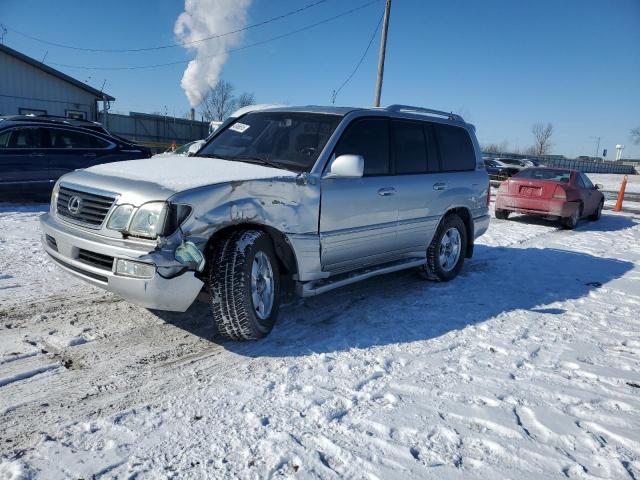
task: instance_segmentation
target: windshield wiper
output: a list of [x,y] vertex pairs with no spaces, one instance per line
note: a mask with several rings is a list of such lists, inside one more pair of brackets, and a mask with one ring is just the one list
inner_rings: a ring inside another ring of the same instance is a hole
[[282,165],[275,162],[270,161],[262,157],[258,156],[237,156],[231,155],[209,154],[198,155],[200,156],[210,158],[214,158],[231,161],[240,161],[248,163],[256,164],[260,164],[269,166],[273,168],[291,170]]
[[281,169],[283,168],[282,165],[270,161],[266,159],[259,156],[236,156],[231,158],[233,159],[243,161],[251,163],[258,163],[270,166],[274,168]]

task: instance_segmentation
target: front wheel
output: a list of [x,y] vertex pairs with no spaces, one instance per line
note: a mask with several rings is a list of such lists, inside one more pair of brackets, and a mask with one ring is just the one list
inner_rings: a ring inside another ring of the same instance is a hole
[[426,264],[422,269],[423,274],[430,280],[443,281],[448,281],[456,277],[463,265],[467,247],[467,231],[463,221],[458,215],[451,215],[446,217],[441,223],[430,245],[427,250],[427,259]]
[[280,303],[280,289],[279,266],[270,237],[264,232],[256,230],[235,231],[220,240],[215,244],[209,275],[209,288],[213,317],[220,335],[233,340],[253,340],[266,336],[272,329],[277,317]]

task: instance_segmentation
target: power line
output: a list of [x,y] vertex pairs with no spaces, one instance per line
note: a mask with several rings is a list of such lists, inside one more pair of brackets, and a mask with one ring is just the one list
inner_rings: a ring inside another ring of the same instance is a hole
[[[380,0],[372,0],[349,10],[318,22],[306,26],[286,33],[240,47],[232,49],[216,54],[198,57],[196,59],[201,60],[244,50],[257,46],[263,45],[319,26],[325,24],[363,9],[375,3],[379,3]],[[182,60],[171,62],[147,65],[121,66],[107,67],[74,65],[51,62],[49,64],[61,67],[88,70],[131,70],[148,69],[175,65],[186,64],[193,60]]]
[[340,86],[339,88],[333,91],[332,96],[332,103],[334,103],[337,97],[341,90],[345,87],[355,74],[361,65],[365,58],[381,25],[384,15],[384,11],[378,21],[370,39],[367,46],[352,72],[351,73]]
[[231,31],[206,37],[196,40],[185,42],[180,42],[149,47],[116,49],[108,49],[81,47],[53,42],[33,36],[15,29],[6,27],[11,31],[29,39],[51,46],[79,51],[113,53],[138,52],[152,51],[179,47],[183,47],[231,35],[274,22],[299,13],[326,2],[330,0],[320,0],[297,9],[245,27]]

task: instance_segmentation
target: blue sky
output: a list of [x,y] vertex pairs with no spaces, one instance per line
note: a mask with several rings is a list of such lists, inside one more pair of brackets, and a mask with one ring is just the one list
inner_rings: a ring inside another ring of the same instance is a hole
[[[615,143],[626,144],[625,157],[640,158],[640,147],[631,144],[629,131],[640,124],[640,0],[547,0],[529,1],[495,0],[477,1],[393,0],[382,104],[405,103],[459,112],[476,125],[480,143],[507,141],[511,147],[525,148],[532,143],[531,125],[537,122],[554,123],[553,152],[569,156],[595,155],[596,137],[601,136],[601,148],[608,148],[608,159],[615,155]],[[97,48],[126,48],[150,46],[174,42],[173,27],[185,4],[178,0],[138,1],[129,0],[89,1],[0,0],[0,22],[8,28],[3,41],[9,46],[46,62],[90,66],[139,65],[188,60],[195,54],[182,48],[140,53],[86,53],[45,45],[17,34],[14,29],[55,42]],[[331,92],[348,76],[364,50],[383,10],[383,0],[365,9],[291,37],[231,54],[221,74],[240,91],[252,91],[260,103],[283,102],[293,104],[330,104]],[[116,97],[113,111],[165,111],[182,116],[190,107],[179,83],[186,64],[146,70],[120,71],[94,71],[55,67],[100,89],[106,78],[105,91]],[[246,32],[243,44],[257,42],[327,18],[366,2],[362,0],[330,0],[302,13]],[[335,104],[368,107],[373,100],[379,38],[356,74],[339,96]],[[313,0],[253,0],[248,12],[248,23],[255,23],[305,5]]]

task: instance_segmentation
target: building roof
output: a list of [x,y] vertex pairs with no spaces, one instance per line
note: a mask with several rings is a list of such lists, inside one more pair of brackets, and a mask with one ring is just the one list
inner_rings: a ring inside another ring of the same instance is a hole
[[20,60],[73,85],[93,95],[101,100],[105,97],[109,101],[114,101],[115,98],[88,85],[53,68],[28,56],[27,56],[0,43],[0,52],[3,52]]

